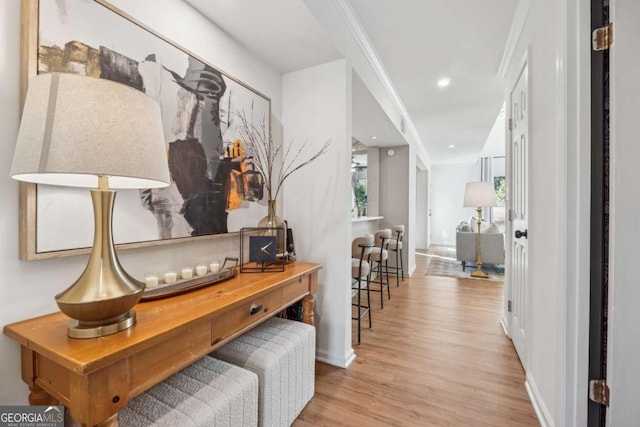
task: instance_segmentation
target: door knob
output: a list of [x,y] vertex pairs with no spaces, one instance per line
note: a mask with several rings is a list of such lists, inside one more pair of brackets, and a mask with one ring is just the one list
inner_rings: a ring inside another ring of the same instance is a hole
[[515,233],[515,237],[518,238],[525,237],[523,238],[528,238],[527,234],[527,230],[525,229],[524,231],[516,230]]

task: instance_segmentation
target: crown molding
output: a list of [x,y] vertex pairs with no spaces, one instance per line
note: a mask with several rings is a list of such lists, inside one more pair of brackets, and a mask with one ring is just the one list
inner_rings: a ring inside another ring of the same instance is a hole
[[519,0],[515,11],[514,16],[510,30],[497,73],[501,78],[506,78],[507,71],[512,59],[521,36],[525,26],[526,21],[528,17],[532,1],[530,0]]
[[421,151],[425,159],[429,158],[426,149],[408,112],[389,77],[384,66],[351,5],[348,0],[332,0],[335,9],[346,25],[350,34],[356,42],[387,93],[388,93],[393,103],[400,113],[400,122],[395,124],[406,139],[408,131],[411,140],[415,141],[418,150]]

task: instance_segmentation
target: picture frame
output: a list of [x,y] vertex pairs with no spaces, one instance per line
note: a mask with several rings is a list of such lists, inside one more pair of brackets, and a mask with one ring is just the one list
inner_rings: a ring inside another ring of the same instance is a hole
[[[234,120],[235,114],[249,111],[254,124],[264,120],[270,130],[271,99],[170,40],[104,0],[83,1],[67,0],[64,20],[51,11],[58,2],[35,0],[23,0],[22,7],[21,100],[25,98],[29,79],[38,73],[52,71],[74,72],[114,80],[137,88],[158,100],[162,110],[172,184],[163,194],[152,190],[120,190],[116,199],[114,218],[114,238],[117,249],[124,249],[171,244],[235,235],[243,227],[255,224],[267,213],[261,181],[252,176],[251,160],[243,157],[240,133]],[[44,259],[90,253],[93,228],[89,191],[38,185],[20,182],[20,258],[24,260]],[[86,22],[74,26],[74,15],[82,16],[83,20],[97,20],[100,26]],[[193,158],[204,165],[204,169],[195,167]],[[184,122],[195,123],[190,129]]]

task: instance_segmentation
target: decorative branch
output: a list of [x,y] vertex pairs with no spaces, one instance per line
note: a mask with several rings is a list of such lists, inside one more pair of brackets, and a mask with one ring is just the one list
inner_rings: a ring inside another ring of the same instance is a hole
[[[240,132],[243,139],[246,157],[252,159],[256,170],[262,175],[265,188],[266,188],[269,200],[275,200],[287,178],[300,169],[308,165],[327,152],[332,140],[327,140],[318,152],[305,160],[298,161],[308,142],[304,142],[293,156],[291,157],[293,140],[283,153],[283,145],[275,142],[267,129],[265,117],[260,122],[259,127],[247,120],[246,113],[235,113],[239,117],[241,124]],[[282,160],[276,175],[277,160],[282,152]]]

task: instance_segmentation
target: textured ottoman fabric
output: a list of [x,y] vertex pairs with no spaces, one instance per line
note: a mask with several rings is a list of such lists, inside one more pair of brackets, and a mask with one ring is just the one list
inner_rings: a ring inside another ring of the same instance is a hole
[[[302,405],[296,417],[313,396],[315,387],[315,345],[316,339],[315,332],[315,327],[301,322],[293,321],[277,318],[272,318],[265,326],[269,328],[269,332],[286,339],[294,344],[298,348],[302,350],[295,353],[301,358],[301,375],[296,377],[301,379],[299,385],[301,392]],[[261,328],[255,331],[260,332]]]
[[240,340],[244,335],[227,344],[212,354],[215,358],[222,359],[254,372],[258,377],[259,388],[258,399],[258,426],[273,426],[280,425],[281,415],[281,371],[278,356],[264,349]]
[[217,358],[257,373],[259,381],[259,425],[267,427],[278,426],[290,426],[314,394],[315,376],[315,327],[306,324],[278,318],[273,318],[232,341],[212,354]]
[[258,378],[254,373],[230,364],[209,357],[205,357],[129,401],[128,406],[118,414],[118,420],[121,427],[155,426],[200,426],[204,427],[223,426],[235,427],[256,426],[258,419]]

